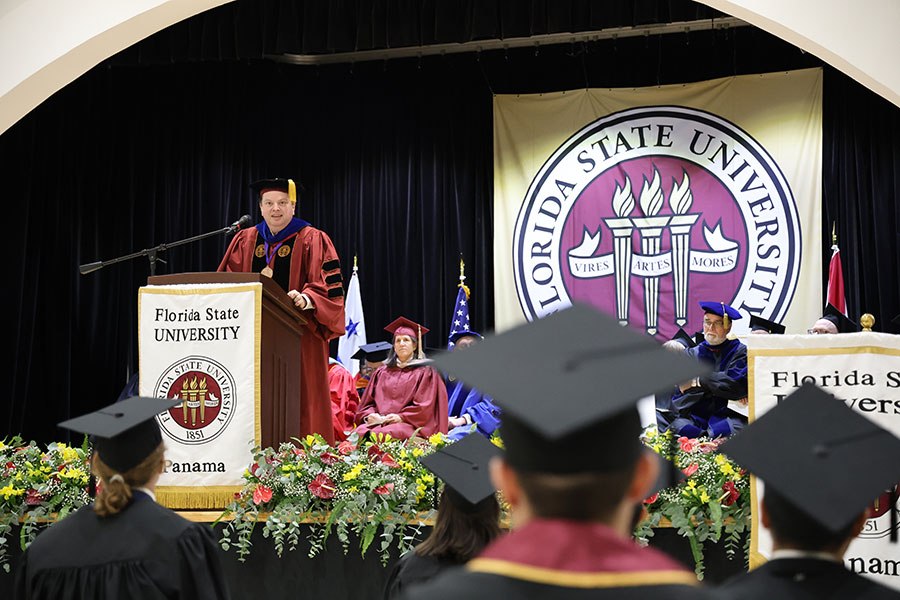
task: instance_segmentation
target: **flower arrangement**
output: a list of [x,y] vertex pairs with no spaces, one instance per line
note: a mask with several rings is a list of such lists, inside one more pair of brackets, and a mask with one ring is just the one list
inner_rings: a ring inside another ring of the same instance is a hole
[[[645,500],[646,516],[636,529],[636,538],[645,540],[653,535],[652,528],[659,526],[662,518],[667,518],[680,534],[688,539],[695,562],[695,571],[701,580],[704,572],[703,541],[719,542],[724,533],[726,556],[733,558],[742,533],[750,529],[750,505],[749,478],[746,471],[717,450],[726,438],[710,439],[706,437],[695,438],[675,437],[669,432],[660,433],[655,426],[647,429],[642,437],[645,444],[675,464],[688,477],[676,486],[665,489]],[[744,549],[747,556],[749,540],[747,535]]]
[[[361,553],[365,554],[381,527],[379,551],[383,562],[388,561],[390,545],[395,542],[402,553],[410,547],[419,528],[433,516],[435,477],[421,465],[418,459],[448,444],[446,436],[437,433],[426,440],[397,440],[386,436],[362,441],[355,432],[350,437],[335,447],[331,446],[319,435],[309,435],[295,444],[285,443],[278,448],[254,449],[253,463],[244,474],[245,486],[223,513],[234,517],[224,528],[221,544],[226,551],[234,545],[242,562],[250,550],[250,537],[263,512],[268,514],[262,529],[264,537],[273,539],[277,555],[281,555],[286,546],[292,552],[299,545],[302,523],[311,523],[312,529],[308,536],[310,558],[321,552],[329,535],[334,531],[347,553],[350,530],[359,535]],[[412,517],[419,514],[413,535],[404,535]]]
[[90,454],[86,437],[82,447],[74,447],[61,443],[50,443],[44,451],[34,441],[25,445],[20,437],[16,436],[9,439],[0,440],[0,545],[0,564],[7,573],[10,569],[7,554],[7,544],[12,532],[12,528],[22,522],[19,534],[21,549],[26,549],[37,535],[40,523],[64,518],[67,514],[89,502],[87,490],[90,468],[88,462]]

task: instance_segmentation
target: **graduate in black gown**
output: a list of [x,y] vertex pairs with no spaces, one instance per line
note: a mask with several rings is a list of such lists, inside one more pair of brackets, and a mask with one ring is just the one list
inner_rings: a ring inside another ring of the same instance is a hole
[[226,599],[230,597],[219,560],[220,551],[209,525],[189,522],[155,502],[154,488],[165,464],[160,430],[154,417],[181,401],[176,400],[135,397],[61,424],[64,428],[95,435],[92,471],[101,480],[96,501],[55,524],[39,535],[24,554],[17,573],[16,597],[29,600],[180,599]]
[[429,581],[447,569],[464,564],[481,552],[487,545],[501,534],[499,522],[500,508],[488,472],[488,461],[499,453],[499,449],[482,436],[468,436],[421,460],[422,464],[445,482],[441,496],[433,530],[428,538],[402,557],[394,567],[387,583],[384,596],[386,600],[397,598],[412,585]]
[[434,581],[411,589],[403,597],[422,600],[523,598],[584,599],[709,598],[693,573],[655,549],[638,547],[631,536],[636,504],[647,496],[659,473],[658,457],[641,445],[637,400],[703,372],[704,367],[682,355],[664,351],[653,340],[619,326],[617,322],[593,309],[577,306],[503,333],[461,353],[450,353],[436,358],[434,366],[490,394],[505,412],[500,434],[507,451],[490,462],[492,479],[511,507],[511,532],[499,538],[464,567],[447,571]]
[[[900,592],[849,571],[842,562],[850,542],[864,529],[871,503],[900,479],[900,439],[848,407],[844,403],[811,384],[807,384],[722,446],[721,450],[762,479],[765,484],[761,515],[761,523],[771,531],[774,551],[770,560],[749,573],[727,580],[720,589],[721,598],[731,600],[756,599],[776,600],[787,599],[900,599]],[[777,439],[791,439],[791,453],[785,454],[783,445],[771,443]],[[896,497],[891,496],[891,508],[895,511]]]

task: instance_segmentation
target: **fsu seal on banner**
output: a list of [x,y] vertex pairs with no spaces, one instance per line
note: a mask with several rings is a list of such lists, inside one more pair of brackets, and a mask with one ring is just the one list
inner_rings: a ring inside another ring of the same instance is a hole
[[262,287],[259,283],[241,284],[207,284],[148,286],[141,288],[139,295],[140,390],[142,395],[177,399],[181,402],[157,417],[166,446],[167,467],[160,479],[157,494],[159,501],[170,508],[221,508],[228,504],[241,486],[243,473],[251,448],[260,442],[259,405],[260,318]]
[[733,124],[704,111],[672,106],[654,106],[623,111],[598,120],[572,135],[547,161],[532,181],[516,222],[513,252],[518,296],[527,318],[539,318],[577,301],[588,302],[616,314],[620,323],[643,327],[648,334],[670,337],[680,327],[692,332],[701,329],[702,312],[693,309],[699,299],[718,298],[748,313],[781,322],[797,285],[801,247],[801,231],[794,197],[779,167],[763,147]]
[[[820,269],[819,249],[821,156],[821,72],[809,71],[633,90],[585,90],[563,93],[495,98],[495,284],[497,327],[503,329],[513,324],[517,313],[531,321],[578,302],[589,303],[617,317],[621,323],[667,339],[681,327],[690,332],[702,329],[702,315],[696,301],[712,298],[728,303],[746,314],[803,327],[821,308]],[[739,334],[746,321],[735,323]]]

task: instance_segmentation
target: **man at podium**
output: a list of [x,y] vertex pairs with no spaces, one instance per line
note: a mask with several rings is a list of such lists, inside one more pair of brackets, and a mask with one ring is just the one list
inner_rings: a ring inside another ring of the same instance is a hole
[[344,309],[342,279],[337,253],[328,235],[295,216],[297,194],[296,183],[290,179],[266,179],[252,183],[251,188],[258,199],[263,221],[254,227],[240,231],[232,240],[218,268],[219,272],[257,272],[270,277],[284,289],[307,321],[307,332],[302,336],[301,393],[301,434],[320,433],[330,444],[334,442],[328,382],[328,341],[344,334]]

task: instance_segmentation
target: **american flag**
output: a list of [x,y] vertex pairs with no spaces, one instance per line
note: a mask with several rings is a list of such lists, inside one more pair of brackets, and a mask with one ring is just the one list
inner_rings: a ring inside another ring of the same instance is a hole
[[453,314],[451,318],[450,332],[448,338],[448,350],[452,349],[455,344],[450,339],[453,335],[462,331],[470,331],[468,299],[468,289],[464,286],[460,285],[458,292]]

